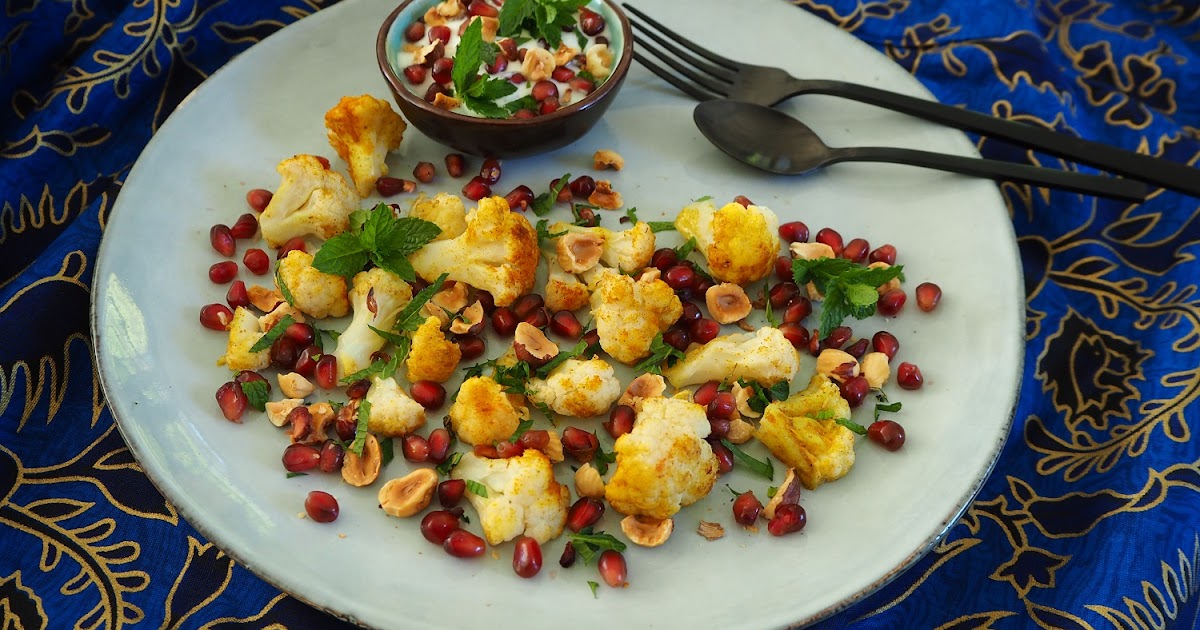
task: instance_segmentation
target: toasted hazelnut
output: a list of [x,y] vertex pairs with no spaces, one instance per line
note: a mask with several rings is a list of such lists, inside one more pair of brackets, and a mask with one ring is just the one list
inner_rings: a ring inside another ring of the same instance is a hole
[[666,390],[666,384],[664,379],[660,374],[644,373],[635,378],[629,385],[617,401],[617,405],[627,405],[637,410],[644,399],[663,396]]
[[661,520],[635,515],[630,515],[621,520],[621,529],[628,539],[635,544],[646,547],[655,547],[664,543],[673,531],[673,519],[669,518]]
[[468,305],[468,287],[465,283],[450,281],[444,285],[442,289],[435,294],[430,298],[430,302],[447,310],[452,313],[456,313]]
[[423,20],[426,24],[429,27],[445,25],[448,21],[445,16],[441,15],[438,11],[438,6],[433,6],[428,9],[423,16]]
[[303,404],[303,400],[299,398],[288,398],[278,401],[270,401],[265,404],[265,407],[268,420],[276,427],[283,427],[288,423],[287,418],[289,413],[295,408]]
[[534,47],[527,50],[526,54],[521,66],[522,73],[530,83],[550,78],[551,74],[556,67],[554,56],[550,51],[538,47]]
[[531,367],[539,368],[559,353],[559,349],[556,344],[548,339],[543,331],[525,322],[517,324],[514,335],[513,348],[517,359],[528,363]]
[[554,431],[548,431],[549,440],[542,451],[552,463],[559,463],[564,461],[564,453],[560,435]]
[[[444,43],[440,39],[417,49],[413,54],[413,63],[417,65],[424,65],[429,55],[440,48],[444,53]],[[430,24],[430,26],[435,26],[438,24]]]
[[598,471],[589,463],[584,463],[576,472],[574,478],[577,494],[581,497],[589,497],[599,500],[603,500],[605,496],[605,488],[604,483]]
[[762,414],[756,411],[749,406],[748,401],[755,395],[752,387],[744,387],[739,383],[735,382],[731,387],[731,391],[735,397],[736,407],[739,413],[744,416],[755,418],[760,417]]
[[866,379],[870,387],[877,389],[882,387],[888,381],[890,374],[890,367],[887,355],[881,352],[870,352],[863,356],[860,363],[861,373]]
[[247,287],[247,295],[250,302],[255,308],[265,313],[273,311],[277,306],[285,301],[280,291],[275,288],[267,288],[260,285],[251,285]]
[[612,68],[613,56],[612,52],[606,44],[593,44],[587,48],[585,53],[586,67],[587,71],[598,80],[603,80],[611,74]]
[[712,541],[723,537],[725,533],[723,526],[716,522],[700,521],[697,529],[697,533],[708,540]]
[[270,330],[287,316],[291,316],[295,322],[305,322],[305,317],[301,312],[285,302],[281,302],[264,315],[258,318],[260,328],[264,333]]
[[802,486],[795,474],[794,468],[788,468],[783,481],[777,489],[775,494],[764,507],[761,513],[762,518],[769,520],[773,518],[776,510],[779,506],[787,504],[798,504],[800,498]]
[[434,99],[432,104],[436,107],[446,110],[452,110],[458,107],[461,103],[460,99],[448,96],[440,92],[434,95]]
[[[887,282],[877,287],[877,292],[881,295],[885,294],[889,290],[901,288],[901,281],[897,278],[892,278]],[[890,268],[891,265],[885,262],[879,261],[867,264],[867,267],[873,269],[877,268],[884,269]]]
[[834,250],[828,245],[820,242],[797,242],[791,244],[789,248],[794,258],[809,260],[821,258],[835,258]]
[[559,48],[555,51],[554,56],[555,61],[558,66],[562,66],[573,60],[580,52],[578,49],[570,47],[564,42],[560,42]]
[[313,417],[315,424],[327,424],[335,418],[335,411],[330,403],[322,401],[308,405],[308,409]]
[[747,295],[740,285],[730,283],[720,283],[709,288],[705,294],[705,302],[711,316],[720,324],[729,324],[745,318],[752,311],[752,305]]
[[848,353],[839,349],[826,348],[818,355],[815,369],[818,373],[823,374],[837,381],[841,382],[859,375],[860,371],[858,360]]
[[437,14],[446,18],[452,18],[460,15],[467,9],[461,0],[445,0],[434,7]]
[[661,272],[658,268],[652,267],[647,267],[640,272],[636,277],[636,281],[641,282],[652,282],[661,278]]
[[752,424],[745,421],[739,417],[731,420],[726,438],[732,443],[737,444],[741,444],[746,442],[753,436],[755,428]]
[[484,315],[483,307],[481,302],[477,301],[463,310],[451,323],[449,328],[452,333],[459,334],[469,334],[474,329],[482,323]]
[[556,251],[558,264],[568,273],[582,273],[590,270],[598,264],[603,251],[605,240],[602,236],[590,232],[584,233],[570,232],[556,239]]
[[378,477],[382,463],[382,450],[377,438],[373,434],[367,433],[361,456],[348,449],[345,452],[342,470],[342,478],[351,485],[359,487],[371,485]]
[[610,180],[597,180],[595,186],[595,188],[588,198],[588,202],[592,205],[605,209],[614,210],[623,206],[623,200],[619,192],[612,189]]
[[284,374],[278,374],[277,379],[281,393],[288,398],[297,398],[301,399],[312,393],[315,389],[314,384],[298,373],[292,372]]
[[597,170],[602,170],[609,169],[618,171],[622,170],[624,163],[623,157],[615,151],[608,149],[602,149],[596,151],[593,156],[593,167]]
[[425,509],[430,503],[438,482],[438,474],[431,468],[419,468],[402,477],[390,480],[378,491],[378,501],[381,507],[387,514],[402,518],[411,516]]
[[813,282],[808,282],[805,287],[806,292],[809,299],[813,301],[819,301],[823,300],[823,294],[818,290]]

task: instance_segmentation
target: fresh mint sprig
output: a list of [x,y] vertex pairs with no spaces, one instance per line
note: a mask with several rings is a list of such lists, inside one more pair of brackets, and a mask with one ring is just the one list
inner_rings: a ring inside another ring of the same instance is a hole
[[884,268],[869,268],[847,259],[822,257],[814,259],[796,259],[792,261],[794,280],[798,286],[804,286],[810,281],[823,296],[818,335],[823,339],[848,316],[864,319],[874,314],[879,296],[876,288],[894,279],[903,279],[903,265],[897,265]]
[[482,20],[472,20],[460,38],[454,58],[454,63],[451,74],[456,94],[462,99],[467,108],[489,118],[507,118],[510,114],[507,108],[497,105],[497,100],[510,95],[516,91],[516,86],[508,80],[487,76],[479,72],[481,65],[493,63],[500,50],[494,43],[484,41],[482,37]]
[[260,352],[271,347],[275,340],[282,336],[288,327],[296,321],[290,315],[285,315],[282,319],[260,337],[250,348],[248,352],[255,353]]
[[661,374],[661,363],[666,362],[668,367],[684,357],[684,353],[663,341],[662,333],[658,333],[650,345],[650,354],[635,366],[634,370],[640,372],[650,372],[656,374]]
[[544,39],[552,50],[558,49],[564,32],[571,32],[577,24],[576,17],[580,8],[586,5],[589,0],[507,0],[501,8],[499,15],[498,36],[509,37],[520,35],[522,30],[526,30],[534,36]]
[[370,211],[360,210],[351,214],[349,230],[327,240],[314,256],[313,267],[322,272],[350,278],[365,268],[369,262],[394,274],[407,281],[415,280],[415,272],[407,258],[441,233],[441,229],[434,223],[413,217],[395,218],[389,206],[382,203]]

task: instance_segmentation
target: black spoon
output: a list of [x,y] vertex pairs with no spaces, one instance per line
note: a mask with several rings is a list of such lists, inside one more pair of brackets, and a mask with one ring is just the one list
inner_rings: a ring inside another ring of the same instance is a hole
[[898,163],[993,179],[1006,180],[1131,201],[1144,201],[1148,187],[1139,181],[1044,168],[1001,161],[950,155],[917,150],[887,147],[830,148],[812,130],[800,121],[780,111],[756,104],[729,100],[710,100],[699,103],[694,111],[694,120],[700,130],[713,144],[732,157],[755,168],[778,174],[805,174],[836,162],[855,161]]

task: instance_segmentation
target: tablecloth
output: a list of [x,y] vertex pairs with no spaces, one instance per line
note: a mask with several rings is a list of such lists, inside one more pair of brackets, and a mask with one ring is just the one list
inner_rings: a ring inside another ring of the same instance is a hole
[[[320,628],[344,625],[271,586],[231,560],[188,525],[143,475],[114,426],[92,364],[88,311],[92,273],[106,218],[139,152],[177,104],[221,65],[275,31],[330,4],[319,0],[5,0],[0,18],[0,474],[0,627],[5,629],[72,628]],[[1159,190],[1143,205],[1100,200],[1005,183],[1000,186],[1017,233],[1026,285],[1026,367],[1011,436],[994,473],[964,515],[929,555],[885,588],[820,625],[833,628],[1196,628],[1200,624],[1200,445],[1191,435],[1200,419],[1200,316],[1197,199]],[[1186,0],[930,0],[792,0],[796,4],[869,43],[915,75],[942,101],[1191,164],[1200,154],[1200,7]],[[976,139],[983,156],[1053,166],[1059,161],[988,139]]]

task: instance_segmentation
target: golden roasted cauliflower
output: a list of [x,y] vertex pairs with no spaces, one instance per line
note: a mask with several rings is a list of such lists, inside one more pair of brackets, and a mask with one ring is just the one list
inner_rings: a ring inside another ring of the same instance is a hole
[[785,466],[794,468],[804,487],[811,490],[826,482],[838,479],[848,473],[855,460],[855,433],[835,421],[850,417],[850,406],[841,396],[838,386],[825,375],[815,374],[806,389],[793,395],[786,400],[769,403],[754,434]]
[[278,262],[276,284],[283,283],[292,297],[296,308],[313,318],[342,317],[350,312],[351,307],[347,292],[347,283],[343,277],[321,272],[312,266],[314,256],[302,250],[293,250],[284,258]]
[[631,277],[616,273],[599,274],[591,299],[592,313],[601,346],[610,356],[625,364],[633,364],[648,355],[655,336],[667,330],[682,315],[682,304],[671,287],[661,280],[644,278],[636,281]]
[[406,360],[408,381],[428,380],[443,383],[450,379],[458,365],[461,355],[461,350],[457,344],[447,339],[440,327],[441,319],[431,315],[412,335],[410,352]]
[[451,473],[451,478],[476,481],[486,489],[487,497],[482,497],[469,490],[465,496],[478,513],[484,536],[489,544],[494,546],[522,535],[529,536],[544,544],[560,535],[565,525],[570,498],[569,489],[555,480],[553,466],[547,456],[538,450],[528,449],[518,457],[495,459],[480,458],[471,453],[465,454]]
[[600,227],[583,227],[564,222],[557,222],[548,227],[551,233],[569,232],[594,235],[602,240],[600,262],[607,266],[626,272],[636,272],[649,265],[656,245],[656,237],[648,223],[640,222],[625,230],[615,231]]
[[256,352],[249,351],[262,337],[264,331],[260,328],[259,319],[250,309],[237,306],[228,327],[228,336],[226,352],[218,362],[233,371],[250,370],[259,370],[268,367],[270,363],[269,348]]
[[414,432],[426,423],[425,408],[407,395],[393,377],[383,378],[375,375],[364,399],[371,404],[368,416],[368,431],[383,437],[399,437]]
[[528,396],[531,401],[544,404],[557,413],[567,416],[585,418],[606,414],[623,392],[611,365],[598,357],[588,360],[568,359],[551,371],[545,379],[537,378],[530,379],[527,384]]
[[587,286],[574,274],[565,271],[555,255],[551,253],[545,257],[548,267],[547,279],[544,294],[545,306],[553,312],[563,310],[574,311],[582,308],[588,304],[591,294]]
[[498,441],[509,439],[515,432],[521,421],[529,417],[529,413],[520,396],[507,394],[497,382],[487,375],[467,378],[461,385],[456,399],[448,413],[451,427],[460,440],[471,445],[491,444]]
[[437,241],[455,239],[466,230],[466,211],[462,199],[455,195],[442,192],[431,198],[421,195],[413,202],[409,212],[409,216],[432,222],[441,228],[441,233],[433,240]]
[[378,178],[389,173],[385,160],[388,153],[399,148],[407,125],[386,101],[365,94],[358,96],[345,96],[324,115],[330,145],[347,164],[359,198],[365,198],[371,194]]
[[312,155],[298,155],[280,162],[276,167],[282,181],[259,218],[260,231],[270,247],[277,248],[290,239],[297,237],[312,236],[326,240],[349,229],[349,214],[357,209],[359,198],[341,174],[327,167],[324,162]]
[[730,203],[717,210],[710,199],[688,205],[681,210],[674,223],[683,238],[695,238],[697,243],[696,251],[704,255],[712,276],[720,281],[744,285],[762,279],[772,272],[780,247],[779,239],[777,235],[778,219],[770,209],[762,206],[743,206],[738,203]]
[[731,383],[743,379],[769,386],[784,381],[791,381],[800,367],[800,354],[778,328],[763,327],[752,333],[738,333],[720,336],[703,345],[693,344],[681,359],[672,366],[663,370],[663,374],[675,388],[712,381]]
[[351,322],[338,338],[334,354],[338,360],[339,379],[369,367],[371,355],[384,347],[387,341],[373,331],[371,327],[385,331],[392,330],[400,313],[412,298],[411,286],[398,276],[381,268],[377,267],[358,273],[353,277],[349,294],[353,315]]

